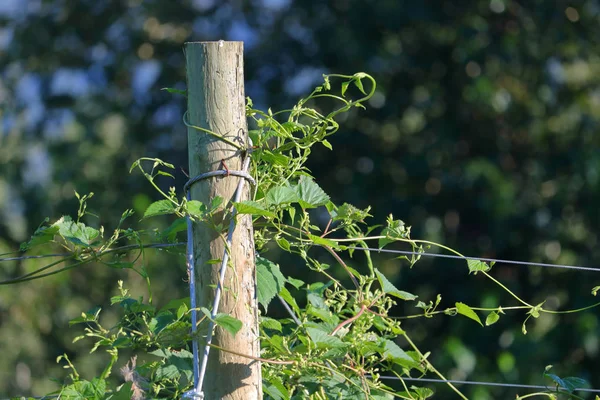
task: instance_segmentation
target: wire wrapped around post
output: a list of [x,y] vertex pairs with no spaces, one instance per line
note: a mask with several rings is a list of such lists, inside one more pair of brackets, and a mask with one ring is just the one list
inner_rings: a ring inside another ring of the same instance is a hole
[[[199,347],[197,341],[193,340],[193,363],[194,389],[185,393],[183,398],[194,399],[205,399],[202,390],[213,333],[215,326],[214,320],[218,312],[220,299],[223,288],[229,256],[228,249],[232,247],[233,234],[235,227],[235,219],[237,212],[233,205],[231,209],[232,216],[228,230],[226,244],[219,272],[219,281],[215,293],[206,342],[203,353],[202,365],[199,365]],[[219,176],[235,176],[243,178],[239,182],[235,192],[233,202],[239,202],[246,179],[251,185],[256,186],[255,180],[247,173],[250,162],[250,152],[246,152],[242,171],[230,170],[223,170],[211,171],[192,178],[183,186],[188,201],[190,201],[190,188],[195,183],[208,178]],[[187,270],[189,279],[192,331],[193,338],[197,333],[197,324],[198,320],[196,298],[195,265],[192,233],[192,220],[188,214],[187,218],[187,246],[186,250]]]

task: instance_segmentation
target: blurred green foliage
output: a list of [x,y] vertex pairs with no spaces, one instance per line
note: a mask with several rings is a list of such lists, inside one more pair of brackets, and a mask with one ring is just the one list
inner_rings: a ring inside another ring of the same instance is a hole
[[[383,221],[390,212],[413,227],[413,237],[438,241],[469,255],[593,266],[600,258],[597,242],[600,220],[596,201],[600,196],[600,114],[599,1],[477,0],[466,2],[422,2],[391,0],[344,0],[320,1],[267,0],[220,2],[209,0],[158,1],[32,0],[26,2],[3,0],[0,11],[0,253],[15,251],[47,216],[54,220],[77,212],[75,193],[96,192],[88,208],[101,218],[85,217],[88,225],[114,227],[125,209],[133,207],[140,219],[146,206],[158,197],[142,178],[125,173],[133,161],[143,156],[158,157],[181,167],[187,166],[186,135],[181,117],[185,109],[184,98],[159,90],[165,86],[185,89],[183,42],[225,39],[245,41],[246,92],[258,108],[289,106],[314,86],[325,72],[350,73],[361,69],[376,77],[379,87],[366,112],[352,113],[341,125],[344,132],[332,138],[333,152],[324,148],[314,152],[308,166],[336,203],[346,201],[362,208],[371,205],[374,218]],[[473,328],[473,321],[444,317],[406,322],[421,348],[433,350],[432,361],[448,378],[541,384],[544,366],[552,364],[559,375],[581,376],[600,389],[597,372],[600,329],[596,310],[557,317],[545,315],[531,324],[527,337],[520,333],[522,319],[505,318],[488,328]],[[68,320],[93,307],[107,305],[119,278],[146,297],[144,281],[97,264],[37,281],[0,288],[0,383],[0,396],[38,394],[57,388],[48,378],[65,378],[55,358],[67,350],[83,375],[98,373],[84,343],[70,343],[76,334],[67,328]],[[461,262],[424,259],[411,271],[400,261],[381,256],[379,270],[427,302],[440,292],[448,305],[458,301],[481,307],[496,302],[501,293],[468,274]],[[494,276],[533,303],[548,296],[556,309],[582,307],[594,301],[589,292],[597,282],[593,273],[495,265]],[[157,304],[185,296],[183,259],[158,252],[147,261]],[[24,262],[1,262],[0,277],[6,279],[45,265],[37,259]],[[471,398],[513,398],[515,391],[479,387],[464,389]],[[174,182],[165,180],[163,185],[181,188],[186,178],[180,173]]]

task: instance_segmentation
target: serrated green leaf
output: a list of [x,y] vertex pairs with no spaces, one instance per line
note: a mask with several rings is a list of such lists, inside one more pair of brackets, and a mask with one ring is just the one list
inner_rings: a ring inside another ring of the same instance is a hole
[[494,311],[491,311],[486,318],[485,325],[488,326],[492,325],[498,321],[500,317],[498,313]]
[[159,215],[166,215],[175,213],[176,209],[176,205],[170,200],[162,199],[164,200],[159,200],[149,205],[144,214],[143,218],[147,218]]
[[475,321],[481,325],[482,327],[483,325],[479,317],[476,313],[476,312],[472,310],[472,308],[465,304],[461,302],[457,302],[456,301],[455,306],[457,310],[457,313],[465,316]]
[[407,367],[411,368],[418,363],[403,350],[394,342],[388,339],[381,339],[381,343],[380,345],[383,349],[382,355],[384,358],[392,360],[395,363]]
[[266,311],[271,300],[281,291],[285,284],[286,280],[280,270],[278,265],[262,257],[257,257],[256,261],[257,281],[257,298],[260,304],[262,304]]
[[263,387],[264,392],[274,400],[290,400],[290,396],[289,392],[281,381],[277,377],[270,376],[267,385],[266,383]]
[[475,274],[480,271],[486,272],[490,270],[492,268],[487,263],[480,260],[468,259],[467,260],[468,267],[469,269],[469,273],[473,273]]
[[79,222],[75,222],[68,216],[63,216],[53,224],[54,227],[58,227],[58,234],[68,241],[81,246],[88,247],[100,238],[100,231],[94,228],[86,226],[85,224]]
[[277,186],[271,188],[267,193],[265,198],[268,204],[275,205],[287,204],[297,202],[299,199],[297,192],[292,187],[288,186]]
[[398,289],[377,269],[375,269],[376,276],[381,286],[383,291],[387,294],[394,296],[403,300],[408,301],[415,300],[418,296],[412,294]]
[[424,387],[419,387],[411,386],[410,389],[415,393],[413,394],[417,396],[417,400],[424,400],[433,396],[435,392],[432,389]]
[[282,330],[282,326],[280,322],[272,318],[266,317],[262,317],[260,323],[260,324],[263,329],[267,329],[274,330],[281,332]]
[[280,125],[287,131],[285,132],[291,133],[303,130],[304,129],[304,125],[294,121],[288,121]]
[[276,214],[271,211],[267,210],[261,203],[255,201],[247,200],[249,201],[238,202],[234,202],[236,209],[238,214],[247,214],[263,216],[272,218],[276,218]]
[[333,314],[329,309],[325,308],[320,308],[312,306],[312,304],[309,304],[306,309],[307,314],[317,318],[324,322],[335,325],[339,322],[339,318]]
[[312,179],[308,177],[303,175],[300,179],[298,185],[298,194],[300,198],[300,203],[303,208],[313,208],[324,205],[329,201],[329,197]]
[[379,239],[379,248],[382,248],[386,245],[399,239],[405,239],[409,237],[410,232],[410,228],[406,227],[403,221],[399,220],[394,220],[391,214],[387,219],[387,226],[382,230],[381,235],[385,237]]
[[223,313],[219,313],[214,317],[214,322],[220,327],[228,331],[231,335],[235,336],[242,327],[242,322],[239,320],[227,314]]
[[348,346],[343,342],[338,337],[329,335],[328,333],[322,330],[315,328],[307,327],[306,330],[309,335],[310,339],[314,342],[317,348],[327,349],[328,348],[342,348]]
[[191,200],[186,203],[187,210],[189,214],[195,218],[200,219],[205,215],[207,211],[207,207],[201,202],[196,200]]
[[178,369],[175,365],[167,364],[168,365],[159,366],[155,372],[155,379],[159,380],[174,379],[178,379],[181,375]]
[[338,207],[333,216],[333,221],[344,220],[357,222],[361,222],[367,217],[372,216],[368,212],[370,208],[364,209],[366,210],[361,210],[354,206],[345,202],[342,206]]

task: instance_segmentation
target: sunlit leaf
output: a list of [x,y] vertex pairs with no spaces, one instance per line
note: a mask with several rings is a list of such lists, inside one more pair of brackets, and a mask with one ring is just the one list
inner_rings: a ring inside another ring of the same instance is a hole
[[88,247],[100,238],[100,231],[94,228],[86,226],[86,225],[80,222],[75,222],[68,216],[64,216],[52,225],[58,227],[58,233],[65,239],[77,245],[80,245]]
[[412,294],[398,289],[382,274],[379,270],[375,269],[376,276],[382,288],[385,293],[407,301],[413,300],[417,298],[418,296]]
[[146,210],[144,214],[143,218],[147,218],[159,215],[164,215],[171,214],[175,213],[176,209],[176,204],[169,200],[163,199],[150,204]]
[[486,318],[485,325],[488,326],[492,325],[498,321],[500,317],[498,313],[494,311],[491,311]]
[[469,269],[469,273],[472,273],[477,274],[477,272],[481,271],[486,272],[490,270],[492,268],[487,263],[480,260],[471,259],[467,259],[467,264]]
[[306,176],[301,176],[298,185],[298,192],[300,199],[300,203],[303,208],[312,208],[324,205],[329,201],[329,196],[310,178]]
[[238,214],[248,214],[268,217],[271,218],[275,218],[276,214],[266,209],[263,204],[255,201],[247,200],[249,201],[238,202],[234,202],[234,206],[236,207]]
[[297,202],[299,199],[297,192],[291,187],[287,186],[277,186],[270,189],[267,193],[265,197],[267,203],[274,205],[288,204],[290,203]]
[[214,320],[217,325],[222,328],[229,332],[231,335],[235,336],[240,329],[241,329],[243,324],[240,320],[235,318],[230,315],[223,313],[219,313],[215,316]]
[[459,314],[463,315],[479,323],[482,327],[483,325],[479,317],[473,309],[464,303],[458,302],[454,304],[456,308],[458,313]]
[[336,336],[332,336],[326,332],[322,330],[315,328],[308,327],[306,330],[310,337],[312,341],[316,344],[317,348],[342,348],[348,346]]
[[257,287],[257,298],[259,303],[267,310],[269,304],[276,295],[280,293],[285,284],[286,280],[280,270],[278,265],[262,257],[257,257],[256,261]]

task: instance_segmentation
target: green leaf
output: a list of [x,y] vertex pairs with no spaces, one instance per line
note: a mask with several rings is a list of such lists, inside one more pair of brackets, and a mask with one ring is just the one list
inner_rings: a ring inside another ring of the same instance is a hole
[[477,272],[481,271],[486,272],[490,270],[491,266],[486,263],[479,260],[469,259],[467,259],[468,269],[469,267],[469,273],[472,273],[477,274]]
[[144,214],[143,218],[147,218],[159,215],[164,215],[171,214],[175,213],[176,209],[176,204],[169,200],[164,199],[155,202],[149,205]]
[[329,197],[312,179],[304,175],[300,177],[298,188],[298,194],[300,198],[300,205],[304,208],[313,208],[324,205],[329,201]]
[[303,130],[305,126],[304,125],[294,121],[288,121],[280,125],[287,131],[285,132],[291,133]]
[[309,335],[311,340],[316,344],[317,348],[325,349],[332,348],[342,348],[348,346],[344,342],[337,337],[329,335],[328,333],[322,330],[315,328],[307,327],[306,330]]
[[173,94],[177,94],[185,96],[187,96],[187,91],[173,88],[165,87],[166,88],[161,88],[161,90],[166,91],[169,93]]
[[165,240],[169,242],[173,242],[175,240],[177,233],[187,230],[187,222],[185,218],[176,218],[167,229],[163,230],[160,234],[161,239]]
[[290,158],[285,156],[285,155],[273,153],[271,151],[267,150],[262,150],[260,153],[260,158],[267,162],[267,163],[286,167],[290,164]]
[[327,149],[332,150],[333,150],[331,143],[328,140],[324,139],[321,142]]
[[103,400],[106,390],[106,381],[99,379],[93,379],[91,382],[84,380],[77,381],[61,390],[59,397],[62,399],[75,400]]
[[492,325],[498,321],[500,317],[498,313],[494,311],[491,311],[486,318],[485,325],[488,326]]
[[412,368],[418,363],[403,350],[394,342],[388,339],[381,339],[381,343],[380,345],[383,349],[382,357],[392,360],[395,363],[407,367]]
[[234,206],[235,206],[238,214],[247,214],[258,215],[272,218],[276,218],[276,214],[271,211],[265,209],[261,203],[255,201],[247,200],[249,201],[238,202],[234,202]]
[[399,239],[404,239],[409,238],[410,228],[406,227],[403,221],[399,220],[394,220],[392,215],[390,214],[387,219],[387,226],[382,230],[381,235],[386,237],[379,239],[379,248],[382,248],[386,245]]
[[86,312],[82,312],[81,316],[73,319],[69,320],[69,326],[80,323],[95,322],[98,320],[99,313],[101,312],[101,308],[99,307],[95,307],[90,310]]
[[339,318],[333,314],[329,309],[325,308],[319,308],[315,307],[310,303],[306,308],[307,314],[317,318],[324,322],[335,325],[339,322]]
[[132,389],[133,382],[125,382],[119,389],[118,391],[108,398],[108,400],[131,400],[133,396]]
[[282,237],[280,237],[275,239],[280,248],[281,248],[286,251],[290,252],[291,248],[289,241]]
[[35,246],[47,243],[53,240],[55,235],[58,234],[59,228],[58,226],[53,225],[51,226],[43,226],[38,228],[34,233],[30,240],[26,243],[22,243],[20,247],[20,251],[25,251]]
[[172,299],[164,306],[159,310],[159,314],[160,313],[164,311],[179,309],[182,305],[185,305],[189,310],[190,306],[190,297],[186,297],[184,298]]
[[178,379],[181,375],[176,365],[167,364],[158,367],[155,373],[155,379],[159,380]]
[[545,301],[537,305],[528,311],[527,314],[529,314],[535,318],[537,318],[540,316],[540,312],[543,308]]
[[58,227],[58,233],[66,240],[78,245],[88,247],[100,238],[100,231],[91,227],[88,227],[84,224],[79,222],[75,222],[68,216],[64,216],[52,225]]
[[274,205],[288,204],[290,203],[297,202],[299,199],[298,195],[292,187],[288,186],[275,186],[270,189],[265,196],[267,203]]
[[338,243],[329,239],[324,238],[312,234],[308,234],[309,239],[315,244],[329,247],[334,248],[339,248],[339,247]]
[[289,277],[288,276],[287,281],[297,289],[304,285],[304,281],[297,279]]
[[469,306],[465,304],[460,302],[456,302],[455,304],[458,314],[464,315],[465,316],[475,321],[481,325],[482,327],[483,325],[478,315]]
[[206,214],[207,210],[206,206],[201,202],[196,200],[191,200],[186,202],[187,211],[191,216],[198,219],[202,219],[202,217]]
[[274,330],[281,332],[282,330],[282,326],[280,322],[279,321],[272,318],[266,317],[262,317],[260,323],[260,324],[263,329],[267,329]]
[[344,81],[346,82],[342,82],[341,87],[341,92],[342,96],[344,96],[351,81]]
[[376,276],[382,288],[385,293],[407,301],[415,300],[418,296],[412,294],[398,289],[377,269],[375,269]]
[[283,287],[280,292],[279,294],[284,301],[291,306],[294,311],[297,315],[301,314],[301,311],[294,298],[291,294],[286,287]]
[[278,265],[262,257],[257,257],[256,261],[257,281],[257,297],[260,304],[262,304],[266,311],[271,300],[281,291],[285,284],[286,280],[280,270]]
[[185,304],[181,304],[179,308],[177,310],[177,319],[180,319],[187,313],[188,309],[187,305],[184,303]]
[[218,313],[214,319],[215,323],[220,327],[226,330],[231,334],[235,336],[242,327],[242,322],[239,320],[227,314],[223,313]]
[[361,210],[354,206],[345,202],[343,205],[339,207],[334,213],[333,217],[333,221],[343,220],[351,222],[361,222],[367,217],[372,216],[368,212],[370,211],[370,207],[364,210]]
[[366,93],[363,86],[361,79],[361,77],[356,77],[353,81],[355,85],[361,92],[362,93],[366,95]]
[[598,291],[600,290],[600,286],[596,286],[592,289],[591,294],[594,296],[596,296]]

